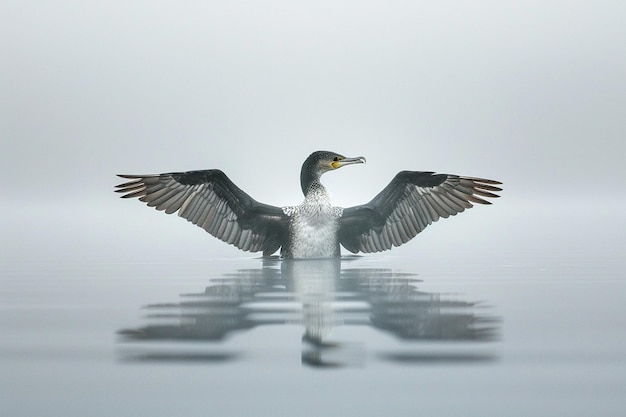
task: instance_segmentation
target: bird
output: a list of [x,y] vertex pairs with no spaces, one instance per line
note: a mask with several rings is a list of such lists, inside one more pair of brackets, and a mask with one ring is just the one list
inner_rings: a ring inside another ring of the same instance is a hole
[[389,184],[368,203],[346,208],[332,206],[328,192],[320,181],[321,175],[345,166],[366,163],[365,157],[347,157],[331,151],[315,151],[302,164],[300,179],[304,200],[300,205],[280,207],[258,202],[232,182],[222,170],[214,169],[146,175],[117,175],[127,181],[116,186],[115,192],[122,193],[122,198],[136,198],[150,206],[169,214],[177,212],[179,216],[200,227],[215,237],[244,251],[262,252],[264,257],[269,257],[279,250],[282,258],[333,258],[342,256],[340,246],[355,254],[382,252],[407,243],[428,226],[442,218],[447,218],[473,207],[472,203],[491,204],[486,198],[498,198],[502,182],[488,179],[424,171],[402,171],[396,174]]

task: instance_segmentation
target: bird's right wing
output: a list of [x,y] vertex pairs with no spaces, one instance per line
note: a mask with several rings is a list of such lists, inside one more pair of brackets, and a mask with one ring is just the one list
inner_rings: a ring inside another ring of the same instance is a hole
[[150,206],[169,214],[177,212],[179,216],[202,228],[212,235],[243,250],[252,252],[263,251],[264,255],[271,255],[287,240],[288,220],[281,208],[259,203],[238,187],[221,170],[202,170],[200,171],[179,172],[151,175],[118,175],[131,181],[116,186],[116,192],[123,193],[122,199],[137,197]]
[[498,181],[447,174],[436,174],[432,172],[402,171],[369,203],[344,209],[340,220],[339,241],[345,248],[354,253],[361,252],[378,252],[390,249],[394,246],[399,246],[411,239],[433,222],[442,217],[446,218],[472,207],[471,203],[492,204],[483,198],[500,197],[493,192],[501,191]]

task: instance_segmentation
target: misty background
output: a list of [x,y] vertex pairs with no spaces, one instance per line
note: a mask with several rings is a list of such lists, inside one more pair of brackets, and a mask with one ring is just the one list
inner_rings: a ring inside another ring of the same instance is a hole
[[[626,388],[626,278],[625,154],[626,120],[626,2],[620,1],[175,1],[4,1],[0,2],[0,173],[2,249],[0,260],[0,415],[179,415],[182,409],[189,415],[338,415],[484,415],[613,416],[623,413]],[[299,179],[302,161],[313,151],[322,149],[367,158],[367,164],[347,167],[322,177],[335,204],[344,207],[368,202],[401,170],[429,170],[503,181],[502,198],[433,225],[410,242],[389,252],[342,259],[328,272],[312,263],[311,274],[288,274],[290,262],[271,262],[229,246],[176,216],[169,216],[113,192],[119,174],[141,174],[219,168],[256,200],[281,207],[302,202]],[[139,336],[164,322],[186,337],[191,322],[199,334],[212,336],[223,325],[230,337],[189,343],[162,332],[169,340],[144,344],[120,341],[120,330]],[[477,343],[437,339],[484,320],[494,327],[495,340]],[[303,338],[303,323],[337,324],[326,345],[313,350]],[[343,359],[357,367],[310,369],[305,361],[346,346]],[[402,340],[402,329],[435,328],[429,339]],[[460,302],[459,321],[445,322],[451,306],[446,300]],[[197,307],[204,293],[227,310]],[[396,332],[379,325],[393,315]]]
[[[428,170],[497,179],[504,183],[503,197],[493,207],[480,208],[436,226],[425,246],[446,242],[499,245],[538,237],[574,243],[579,227],[594,229],[599,219],[611,219],[598,233],[598,239],[619,238],[625,221],[622,213],[626,119],[626,3],[609,1],[477,1],[394,1],[238,2],[96,1],[4,1],[0,7],[2,65],[0,69],[0,165],[2,172],[4,257],[55,256],[57,240],[72,241],[77,255],[89,257],[133,239],[156,256],[180,249],[199,257],[216,253],[242,254],[194,228],[133,201],[122,201],[112,192],[117,173],[151,173],[219,168],[244,190],[261,202],[280,206],[300,203],[299,171],[304,158],[319,148],[367,158],[367,165],[347,168],[323,177],[337,205],[346,206],[368,202],[400,170]],[[577,220],[558,220],[569,213]]]

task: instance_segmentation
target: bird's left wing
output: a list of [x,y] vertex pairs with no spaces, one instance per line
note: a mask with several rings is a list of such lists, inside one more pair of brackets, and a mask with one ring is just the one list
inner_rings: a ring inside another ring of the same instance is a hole
[[202,170],[200,171],[178,172],[153,175],[118,175],[131,181],[116,186],[116,192],[124,193],[123,198],[139,197],[139,200],[168,214],[178,211],[178,215],[197,225],[216,237],[243,250],[252,252],[263,251],[266,256],[276,251],[285,241],[287,234],[287,218],[281,208],[259,203],[238,187],[220,170]]
[[361,252],[379,252],[404,244],[441,217],[446,218],[473,207],[472,203],[492,204],[483,198],[500,197],[493,192],[501,191],[498,181],[447,174],[436,174],[432,172],[402,171],[369,203],[344,209],[340,222],[339,241],[345,248],[354,253]]

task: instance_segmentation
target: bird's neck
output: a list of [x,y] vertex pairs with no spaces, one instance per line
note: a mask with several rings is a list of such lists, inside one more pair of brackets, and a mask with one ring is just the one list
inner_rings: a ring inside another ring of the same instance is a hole
[[320,182],[320,175],[309,168],[305,165],[303,165],[301,173],[301,186],[303,194],[307,196],[313,186],[315,188],[318,187],[323,187]]
[[302,168],[301,175],[301,187],[305,197],[305,205],[322,207],[323,206],[330,206],[330,197],[325,187],[321,184],[320,179],[323,172],[310,164],[305,163]]
[[329,194],[326,189],[321,183],[318,178],[309,184],[305,192],[305,204],[324,205],[330,205],[330,198]]

